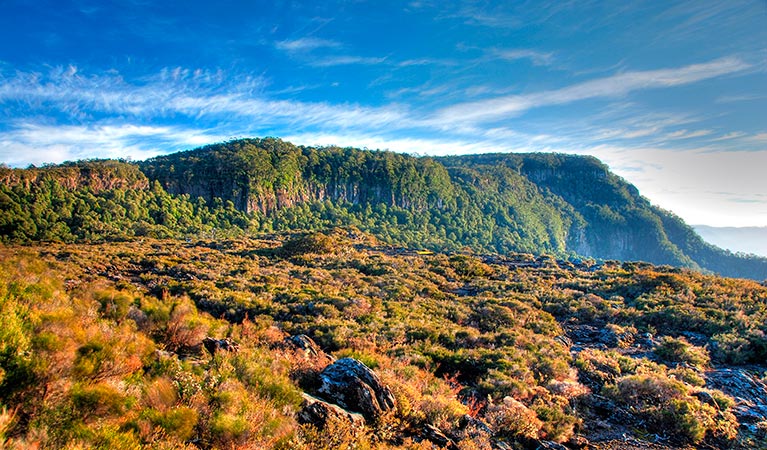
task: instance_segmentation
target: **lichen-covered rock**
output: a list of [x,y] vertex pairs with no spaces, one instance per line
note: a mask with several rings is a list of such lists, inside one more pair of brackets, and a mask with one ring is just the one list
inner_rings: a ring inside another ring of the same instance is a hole
[[298,351],[301,351],[305,357],[309,358],[329,356],[309,337],[303,334],[296,335],[285,338],[285,343],[292,348]]
[[348,410],[362,413],[366,419],[374,420],[386,412],[396,409],[396,400],[390,388],[382,383],[377,375],[369,368],[361,362],[352,358],[342,358],[324,369],[320,375],[321,385],[318,392],[323,398]]
[[359,431],[363,430],[365,423],[364,417],[360,414],[347,411],[340,407],[323,401],[307,394],[303,394],[304,400],[300,410],[297,415],[298,422],[304,424],[311,424],[320,429],[324,429],[329,422],[343,423],[348,424],[353,431]]

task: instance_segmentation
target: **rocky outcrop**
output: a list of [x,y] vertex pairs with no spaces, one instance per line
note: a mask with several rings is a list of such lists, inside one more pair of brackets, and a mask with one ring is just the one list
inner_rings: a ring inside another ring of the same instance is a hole
[[361,413],[367,419],[373,421],[387,412],[396,410],[396,400],[390,388],[382,383],[377,375],[363,363],[353,358],[342,358],[324,369],[320,375],[321,385],[317,392],[325,399],[338,405],[347,410]]
[[[576,350],[586,347],[592,348],[603,349],[621,347],[627,347],[633,344],[637,343],[637,337],[632,332],[618,332],[614,329],[589,325],[571,325],[567,327],[567,337],[571,343],[570,345],[576,347]],[[652,347],[652,337],[650,334],[648,338],[642,338],[641,343],[644,346]],[[563,340],[559,340],[564,344]]]
[[285,338],[284,342],[291,348],[302,353],[305,358],[312,358],[321,356],[325,356],[325,354],[321,349],[311,338],[303,334],[295,335]]
[[740,423],[745,424],[752,424],[767,421],[767,384],[742,369],[731,369],[717,369],[709,371],[705,374],[706,382],[706,387],[720,390],[733,397],[736,403],[732,410]]
[[[334,357],[322,350],[320,346],[313,341],[308,335],[301,334],[287,337],[282,342],[282,348],[285,348],[292,352],[292,357],[305,361],[304,367],[311,373],[311,378],[318,378],[319,371],[335,361]],[[306,375],[310,375],[308,372]]]
[[429,424],[426,424],[423,429],[421,434],[422,438],[431,442],[437,445],[441,448],[444,448],[450,450],[457,450],[459,448],[453,440],[444,434],[441,430],[434,426]]
[[357,433],[363,430],[365,423],[364,417],[360,414],[349,412],[337,406],[318,399],[307,394],[303,394],[304,401],[297,416],[298,422],[304,424],[311,424],[320,429],[325,429],[328,423],[338,423],[347,424],[353,432]]
[[231,352],[235,352],[239,351],[239,344],[235,343],[232,339],[228,338],[221,339],[217,339],[209,337],[203,339],[202,343],[205,349],[212,355],[219,351]]

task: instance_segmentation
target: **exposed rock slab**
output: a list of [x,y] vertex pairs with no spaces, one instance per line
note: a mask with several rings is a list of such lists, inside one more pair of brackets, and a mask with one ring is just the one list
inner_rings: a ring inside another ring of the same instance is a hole
[[421,436],[425,439],[437,445],[441,448],[444,448],[450,450],[458,450],[457,444],[443,432],[435,426],[429,424],[425,424],[423,428]]
[[750,374],[747,370],[726,368],[728,369],[717,369],[709,371],[705,374],[707,387],[720,390],[734,398],[736,403],[732,410],[740,423],[754,423],[767,420],[767,384]]
[[325,368],[320,375],[321,385],[317,392],[325,399],[342,407],[347,410],[362,413],[366,419],[373,421],[385,413],[396,409],[396,400],[390,388],[382,383],[377,375],[369,368],[361,362],[352,358],[342,358]]
[[311,424],[320,429],[325,429],[329,422],[346,423],[355,431],[360,431],[364,428],[365,420],[363,415],[347,411],[336,405],[331,404],[306,394],[302,394],[304,399],[300,410],[297,415],[298,423]]

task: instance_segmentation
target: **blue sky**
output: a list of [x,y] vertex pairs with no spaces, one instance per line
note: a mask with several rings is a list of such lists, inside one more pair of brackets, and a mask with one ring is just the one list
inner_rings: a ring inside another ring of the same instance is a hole
[[431,155],[489,152],[554,151],[596,155],[653,201],[696,225],[767,226],[767,0],[450,2],[438,1],[310,1],[166,1],[132,0],[94,1],[0,0],[0,162],[13,166],[98,157],[144,158],[238,137],[277,136],[298,144],[355,146]]

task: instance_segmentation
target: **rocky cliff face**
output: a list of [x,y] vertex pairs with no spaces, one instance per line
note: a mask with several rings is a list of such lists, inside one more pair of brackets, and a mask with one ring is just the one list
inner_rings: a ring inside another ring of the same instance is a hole
[[107,160],[90,160],[56,166],[48,166],[39,168],[19,169],[0,168],[0,183],[10,187],[19,185],[28,190],[34,185],[48,181],[55,181],[64,188],[70,190],[82,188],[89,188],[93,193],[114,189],[148,189],[149,181],[136,165],[121,161]]
[[141,164],[142,170],[152,179],[158,180],[171,194],[185,194],[211,201],[216,198],[232,201],[238,209],[251,213],[271,214],[275,211],[310,202],[325,201],[348,203],[353,205],[381,203],[407,209],[441,208],[445,202],[445,195],[450,189],[448,172],[441,166],[429,161],[386,152],[367,152],[358,150],[333,148],[320,150],[299,147],[273,139],[254,139],[207,147],[202,149],[155,158]]

